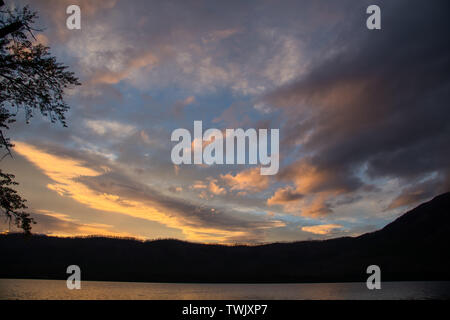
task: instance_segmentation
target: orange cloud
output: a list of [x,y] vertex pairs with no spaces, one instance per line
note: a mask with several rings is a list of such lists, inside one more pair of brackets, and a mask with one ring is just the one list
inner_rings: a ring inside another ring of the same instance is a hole
[[[204,241],[225,243],[237,239],[244,239],[249,235],[248,230],[241,228],[226,228],[204,225],[200,222],[193,221],[191,216],[176,215],[169,209],[151,199],[145,202],[125,197],[112,193],[98,192],[79,182],[79,178],[100,176],[103,172],[86,167],[81,161],[51,154],[23,142],[15,142],[15,150],[36,166],[54,182],[46,186],[63,197],[69,197],[91,208],[108,212],[113,212],[158,222],[172,228],[180,229],[185,235],[187,239],[195,241]],[[100,226],[86,225],[84,231],[100,231]],[[273,221],[258,228],[278,226],[280,221]]]
[[287,187],[278,189],[271,198],[268,199],[267,202],[268,205],[274,205],[279,204],[283,205],[291,202],[301,200],[304,196],[300,193],[299,193],[293,188],[289,186]]
[[204,182],[200,181],[196,181],[189,187],[192,189],[198,190],[199,189],[206,189],[207,187],[207,186]]
[[195,98],[194,96],[190,96],[188,97],[181,102],[182,104],[186,106],[187,105],[191,104],[195,102]]
[[307,226],[301,228],[301,230],[307,232],[315,234],[325,235],[330,233],[331,232],[335,229],[339,229],[343,227],[341,225],[333,224],[324,224],[326,225]]
[[102,84],[100,83],[109,84],[115,84],[129,77],[132,72],[139,69],[144,68],[149,70],[158,63],[158,58],[150,52],[147,52],[132,59],[128,61],[124,68],[119,71],[113,71],[109,70],[105,71],[99,71],[92,77],[91,82],[95,84]]
[[260,175],[260,168],[251,168],[238,173],[234,176],[231,174],[221,175],[221,177],[229,187],[233,190],[243,190],[249,192],[259,192],[264,190],[268,188],[270,183],[269,177],[265,175]]
[[286,187],[278,189],[271,198],[267,200],[267,205],[282,205],[285,211],[291,213],[299,212],[302,216],[315,217],[322,216],[332,212],[331,208],[327,201],[331,198],[347,192],[346,186],[340,183],[342,177],[336,170],[324,168],[322,169],[316,166],[307,159],[303,159],[291,165],[283,170],[280,175],[280,179],[294,183],[294,187]]
[[296,191],[299,193],[303,193],[305,194],[317,191],[331,179],[331,173],[328,171],[320,170],[316,167],[308,162],[304,160],[302,160],[290,166],[282,175],[286,178],[292,179],[296,186]]
[[324,192],[316,195],[312,198],[313,200],[308,203],[303,205],[301,209],[301,212],[303,216],[314,217],[318,217],[326,215],[331,213],[332,211],[330,207],[327,203],[327,199],[329,198],[330,194],[331,193]]
[[218,185],[217,182],[218,182],[217,179],[211,179],[209,185],[209,191],[212,193],[216,195],[226,194],[226,189]]
[[277,205],[281,205],[284,211],[288,213],[310,217],[318,217],[323,216],[332,212],[331,208],[327,203],[328,198],[334,194],[330,192],[324,192],[308,195],[304,195],[291,187],[287,187],[276,190],[273,196],[266,201],[269,206]]
[[37,211],[42,214],[56,219],[59,221],[68,223],[69,228],[63,228],[51,231],[51,234],[55,236],[64,237],[95,235],[109,236],[120,237],[136,237],[130,233],[124,232],[120,232],[109,230],[113,227],[107,224],[93,223],[84,223],[76,219],[71,218],[69,215],[55,212],[47,210],[42,209]]

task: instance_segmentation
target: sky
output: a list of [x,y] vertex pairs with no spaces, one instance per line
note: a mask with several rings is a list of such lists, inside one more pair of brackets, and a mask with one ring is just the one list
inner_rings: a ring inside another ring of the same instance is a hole
[[[22,111],[8,133],[15,144],[12,157],[1,161],[2,170],[17,175],[18,187],[36,221],[32,232],[59,236],[98,235],[133,237],[141,239],[173,238],[208,243],[259,243],[355,236],[381,228],[409,209],[450,189],[450,57],[448,1],[272,1],[217,1],[195,0],[178,1],[110,0],[99,1],[33,0],[30,6],[39,13],[37,41],[52,48],[50,52],[77,74],[83,86],[68,90],[65,99],[71,108],[67,115],[68,129],[53,123],[36,113],[28,125]],[[194,120],[201,120],[204,128],[257,128],[280,129],[280,169],[276,175],[261,175],[259,165],[174,165],[171,160],[171,132],[179,127],[192,131]],[[81,7],[81,31],[66,28],[66,7],[73,4]],[[381,30],[368,30],[366,8],[374,3],[381,8]],[[28,1],[5,1],[10,6],[23,6]],[[0,228],[8,230],[8,223],[2,218]]]

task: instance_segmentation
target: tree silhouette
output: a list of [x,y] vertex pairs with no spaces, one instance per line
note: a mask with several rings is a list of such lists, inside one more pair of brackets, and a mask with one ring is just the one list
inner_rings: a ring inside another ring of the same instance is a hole
[[30,215],[22,210],[27,208],[25,204],[25,200],[18,195],[16,190],[12,189],[10,186],[19,184],[14,181],[14,175],[10,174],[5,174],[0,169],[0,206],[9,220],[14,219],[15,224],[19,227],[23,229],[25,233],[29,234],[31,231],[31,224],[35,221],[29,216]]
[[[21,109],[25,111],[25,118],[28,123],[36,110],[44,116],[50,119],[52,123],[59,122],[66,126],[65,112],[70,108],[65,102],[63,96],[65,89],[75,86],[80,84],[74,73],[67,70],[67,66],[57,62],[55,57],[51,56],[49,48],[41,44],[36,44],[33,32],[41,30],[33,29],[33,24],[38,17],[36,12],[31,11],[28,6],[13,9],[5,8],[4,1],[0,0],[0,136],[0,149],[5,152],[0,159],[8,155],[12,156],[11,151],[13,145],[5,133],[11,123],[15,122],[17,113]],[[16,225],[23,229],[26,233],[30,233],[32,220],[29,215],[21,210],[26,209],[25,202],[11,186],[17,184],[14,180],[14,175],[3,173],[0,169],[0,208],[10,221],[14,219]]]

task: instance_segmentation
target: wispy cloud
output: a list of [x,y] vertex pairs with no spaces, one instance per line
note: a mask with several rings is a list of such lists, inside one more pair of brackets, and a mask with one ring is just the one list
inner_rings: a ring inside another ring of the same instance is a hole
[[166,196],[160,192],[135,182],[131,181],[122,175],[90,169],[79,160],[54,155],[22,142],[16,142],[16,149],[18,153],[24,156],[55,182],[47,185],[48,188],[57,192],[60,196],[72,198],[82,204],[94,209],[124,214],[134,217],[158,222],[173,228],[180,229],[189,240],[222,242],[237,241],[254,241],[260,238],[264,229],[285,225],[280,221],[265,219],[249,219],[229,214],[217,208],[197,206],[184,201]]
[[311,233],[315,234],[324,235],[328,234],[333,231],[333,230],[342,228],[342,226],[341,225],[333,224],[325,224],[325,225],[305,226],[300,229],[302,230]]

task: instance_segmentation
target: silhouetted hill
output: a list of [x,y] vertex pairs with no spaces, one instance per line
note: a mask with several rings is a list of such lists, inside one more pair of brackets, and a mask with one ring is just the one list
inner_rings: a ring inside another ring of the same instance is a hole
[[367,265],[375,264],[381,266],[382,280],[450,280],[450,193],[446,193],[408,212],[381,230],[353,238],[348,237],[322,241],[306,241],[290,243],[276,243],[257,246],[226,246],[190,243],[176,240],[160,240],[143,242],[138,240],[95,237],[81,238],[60,238],[36,235],[27,238],[20,234],[0,235],[0,278],[34,278],[67,279],[65,272],[68,265],[75,264],[81,267],[83,280],[167,282],[310,282],[365,281]]

